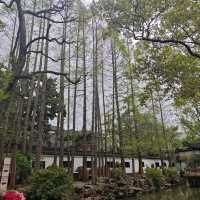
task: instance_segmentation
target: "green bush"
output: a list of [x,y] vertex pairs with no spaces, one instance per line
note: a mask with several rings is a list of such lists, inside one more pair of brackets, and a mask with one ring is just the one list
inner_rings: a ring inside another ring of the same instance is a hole
[[161,186],[164,182],[164,177],[161,170],[156,168],[146,168],[146,174],[148,178],[149,178],[153,185],[156,189],[160,189]]
[[177,169],[174,167],[170,167],[168,168],[164,168],[163,170],[163,174],[167,179],[169,181],[173,181],[178,175]]
[[115,179],[120,180],[123,176],[124,178],[124,174],[122,169],[120,168],[116,168],[112,170],[111,173],[111,177]]
[[24,154],[18,153],[16,155],[16,171],[17,179],[17,183],[21,183],[30,175],[31,171],[31,162]]
[[73,189],[73,182],[72,177],[68,175],[64,168],[49,167],[51,168],[35,171],[30,179],[30,188],[27,194],[29,200],[70,200],[72,199]]

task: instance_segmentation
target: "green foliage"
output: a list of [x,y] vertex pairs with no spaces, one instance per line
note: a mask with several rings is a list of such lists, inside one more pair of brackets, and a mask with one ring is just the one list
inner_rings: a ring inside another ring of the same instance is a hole
[[111,173],[111,177],[117,180],[120,180],[124,175],[123,170],[120,168],[116,168],[112,170]]
[[9,70],[5,69],[3,65],[1,63],[0,65],[0,100],[6,100],[8,98],[8,94],[6,94],[5,90],[7,87],[11,78],[12,74]]
[[65,169],[59,168],[51,167],[47,169],[44,169],[34,172],[30,180],[30,189],[28,193],[28,199],[31,200],[70,200],[72,199],[73,189],[73,182],[72,177],[68,175]]
[[24,154],[18,153],[17,152],[16,159],[16,169],[18,180],[17,178],[18,183],[21,183],[22,182],[30,175],[31,171],[31,162]]
[[174,167],[170,167],[168,168],[164,168],[163,170],[163,174],[166,178],[171,180],[177,177],[178,173],[176,168]]
[[199,49],[200,33],[200,18],[199,13],[200,5],[200,1],[184,0],[175,1],[171,0],[166,1],[160,0],[144,0],[136,1],[112,0],[108,1],[104,0],[99,0],[99,14],[107,20],[110,29],[118,33],[125,32],[129,37],[139,41],[136,45],[135,54],[135,62],[134,67],[138,76],[138,80],[142,80],[142,84],[144,84],[143,93],[140,97],[141,103],[144,106],[150,98],[149,91],[162,91],[162,95],[172,97],[174,101],[174,106],[180,110],[183,120],[181,121],[187,133],[197,134],[200,129],[199,123],[200,115],[200,104],[200,94],[199,90],[200,82],[200,76],[199,61],[200,53]]
[[157,168],[146,168],[146,173],[147,177],[151,180],[153,185],[156,189],[160,189],[160,188],[164,182],[164,177],[161,170]]
[[2,28],[3,29],[5,26],[5,25],[1,19],[0,20],[0,32]]
[[177,147],[181,145],[181,141],[178,138],[177,127],[169,126],[165,127],[166,131],[166,135],[163,134],[163,130],[162,123],[158,120],[157,119],[155,123],[155,118],[151,112],[141,113],[138,110],[137,115],[133,116],[137,118],[137,126],[139,134],[136,137],[135,133],[133,128],[132,130],[133,123],[133,119],[128,119],[127,113],[125,112],[122,116],[122,121],[124,129],[124,143],[126,144],[124,148],[125,151],[131,154],[137,154],[138,147],[144,154],[154,154],[159,155],[161,150],[166,148],[166,143],[168,143],[168,145],[169,151],[173,153]]

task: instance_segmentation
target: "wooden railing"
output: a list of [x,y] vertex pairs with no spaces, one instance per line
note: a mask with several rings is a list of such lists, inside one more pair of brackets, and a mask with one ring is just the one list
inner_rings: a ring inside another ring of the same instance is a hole
[[187,168],[185,171],[185,176],[191,176],[189,177],[196,176],[196,177],[199,176],[200,178],[200,168]]

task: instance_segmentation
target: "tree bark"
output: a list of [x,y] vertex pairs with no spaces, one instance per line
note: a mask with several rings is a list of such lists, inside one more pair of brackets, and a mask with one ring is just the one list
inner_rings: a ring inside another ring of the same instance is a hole
[[[33,98],[34,100],[33,106],[33,110],[32,119],[30,127],[29,139],[28,154],[31,155],[32,153],[33,141],[33,137],[36,132],[35,127],[35,125],[37,117],[38,106],[40,90],[40,83],[42,79],[42,75],[40,74],[39,78],[38,76],[37,85],[35,89],[34,87],[35,94],[35,98]],[[39,68],[38,70],[41,71],[42,69],[43,61],[43,57],[44,56],[40,55]],[[44,37],[45,33],[45,20],[41,20],[43,21],[42,34]],[[43,51],[44,49],[44,41],[41,42],[40,50]]]
[[[79,57],[79,45],[80,29],[80,20],[78,23],[77,33],[76,44],[76,64],[75,75],[75,79],[77,79],[78,73]],[[77,85],[75,85],[74,88],[73,105],[73,128],[72,128],[74,136],[76,133],[76,112],[77,96]],[[75,151],[74,146],[72,147],[71,158],[72,159],[71,164],[72,165],[71,167],[72,169],[71,168],[72,172],[74,168],[74,157]]]
[[[59,166],[62,167],[63,167],[64,149],[64,113],[65,109],[64,98],[64,88],[65,90],[64,82],[64,78],[62,75],[60,78],[60,98],[59,102],[60,118],[60,127],[59,131],[60,141],[60,147],[59,162]],[[65,63],[66,45],[67,44],[63,43],[61,51],[61,61],[60,72],[63,73],[64,73]],[[63,24],[63,40],[66,40],[66,28],[67,30],[66,24]],[[65,16],[67,16],[67,10],[65,10]]]
[[117,117],[118,127],[119,143],[121,162],[121,166],[123,170],[123,171],[125,175],[125,164],[123,148],[124,148],[123,133],[121,119],[120,109],[119,104],[118,85],[117,76],[117,64],[116,55],[116,51],[115,46],[113,41],[112,48],[112,59],[114,80],[115,99],[116,105]]
[[[42,153],[43,141],[44,129],[45,119],[46,95],[46,90],[47,78],[47,74],[43,74],[42,79],[41,99],[40,109],[39,118],[38,133],[37,137],[36,154],[36,160],[35,165],[37,170],[38,169],[40,168],[40,162]],[[44,62],[44,71],[47,71],[48,67],[48,59],[49,58],[45,57]],[[47,40],[45,44],[45,54],[48,55],[49,49],[49,41]],[[49,33],[47,30],[46,37],[49,38]],[[48,20],[47,24],[47,28],[49,27],[50,23]]]
[[84,145],[83,154],[84,152],[83,159],[83,181],[85,181],[87,180],[86,176],[87,172],[87,157],[86,146],[87,138],[86,140],[87,134],[87,101],[87,92],[86,71],[86,46],[85,29],[85,16],[83,16],[83,33],[82,31],[83,37],[83,83],[84,81],[83,86],[83,125],[82,130],[84,139],[83,143]]

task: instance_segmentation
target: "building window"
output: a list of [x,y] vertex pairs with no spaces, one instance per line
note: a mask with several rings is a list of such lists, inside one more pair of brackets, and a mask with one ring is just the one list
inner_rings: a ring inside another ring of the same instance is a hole
[[87,161],[87,168],[92,168],[92,162],[91,161]]
[[166,162],[163,163],[164,167],[168,167],[167,166]]
[[69,161],[63,161],[63,167],[66,168],[70,167],[71,166],[71,162]]
[[32,161],[32,168],[35,168],[35,161]]
[[[40,161],[40,167],[41,169],[45,169],[46,167],[45,161]],[[32,168],[36,168],[34,167],[36,166],[35,161],[32,161]]]
[[125,162],[125,168],[130,168],[130,162]]
[[41,169],[45,169],[46,165],[45,167],[45,161],[40,161],[40,167]]
[[154,168],[156,166],[153,164],[151,164],[151,168]]
[[142,167],[145,167],[145,165],[143,161],[142,163]]
[[157,168],[159,168],[160,167],[160,163],[159,162],[155,162],[156,169]]
[[108,167],[113,168],[113,162],[108,161],[107,164]]

